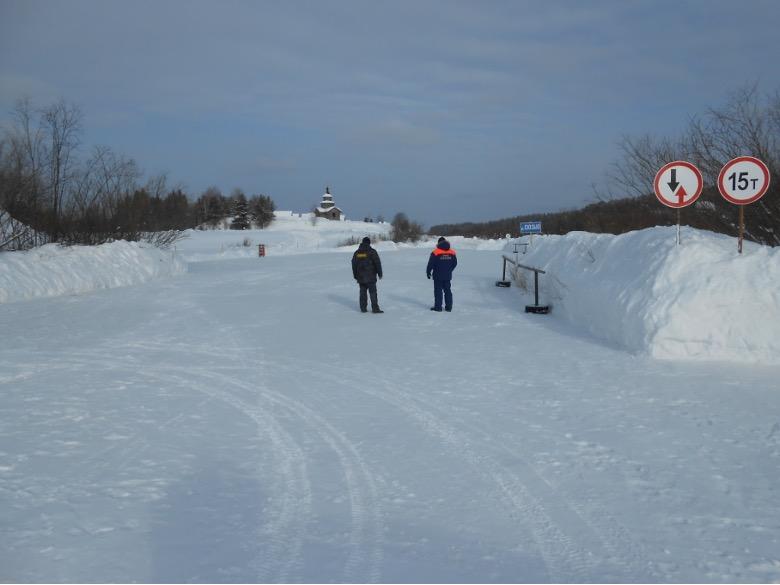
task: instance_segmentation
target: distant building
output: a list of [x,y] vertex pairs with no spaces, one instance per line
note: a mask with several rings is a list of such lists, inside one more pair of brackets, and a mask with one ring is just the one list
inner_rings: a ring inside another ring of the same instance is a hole
[[322,217],[330,220],[334,220],[338,221],[342,219],[343,214],[342,210],[336,207],[332,196],[329,191],[329,187],[326,187],[326,191],[319,206],[315,208],[314,213],[316,217]]

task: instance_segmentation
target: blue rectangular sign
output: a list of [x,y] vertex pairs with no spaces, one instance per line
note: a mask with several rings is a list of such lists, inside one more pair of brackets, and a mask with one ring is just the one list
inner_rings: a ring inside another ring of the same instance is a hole
[[525,222],[520,224],[520,233],[525,234],[542,233],[542,221],[535,221],[533,222]]

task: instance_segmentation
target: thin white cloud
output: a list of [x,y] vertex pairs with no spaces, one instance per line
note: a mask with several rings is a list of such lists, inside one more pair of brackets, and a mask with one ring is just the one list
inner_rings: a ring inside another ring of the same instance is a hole
[[397,119],[389,119],[376,122],[353,130],[349,135],[349,139],[356,144],[364,144],[388,146],[423,147],[434,145],[440,142],[442,138],[439,132],[432,128],[411,123],[405,120]]

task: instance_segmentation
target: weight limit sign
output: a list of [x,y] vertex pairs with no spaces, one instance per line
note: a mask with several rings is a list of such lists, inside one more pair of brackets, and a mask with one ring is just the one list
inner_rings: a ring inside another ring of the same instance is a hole
[[718,187],[721,194],[727,201],[737,205],[746,205],[754,202],[761,198],[768,190],[770,181],[770,175],[767,165],[762,161],[754,157],[742,156],[729,161],[720,171],[718,179]]

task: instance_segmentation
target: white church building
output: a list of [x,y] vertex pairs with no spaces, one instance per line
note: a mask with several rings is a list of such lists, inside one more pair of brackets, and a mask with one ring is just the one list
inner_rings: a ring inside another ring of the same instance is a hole
[[316,217],[322,217],[331,220],[340,221],[343,217],[343,211],[335,205],[332,194],[330,194],[329,187],[326,187],[326,191],[318,207],[313,210]]

